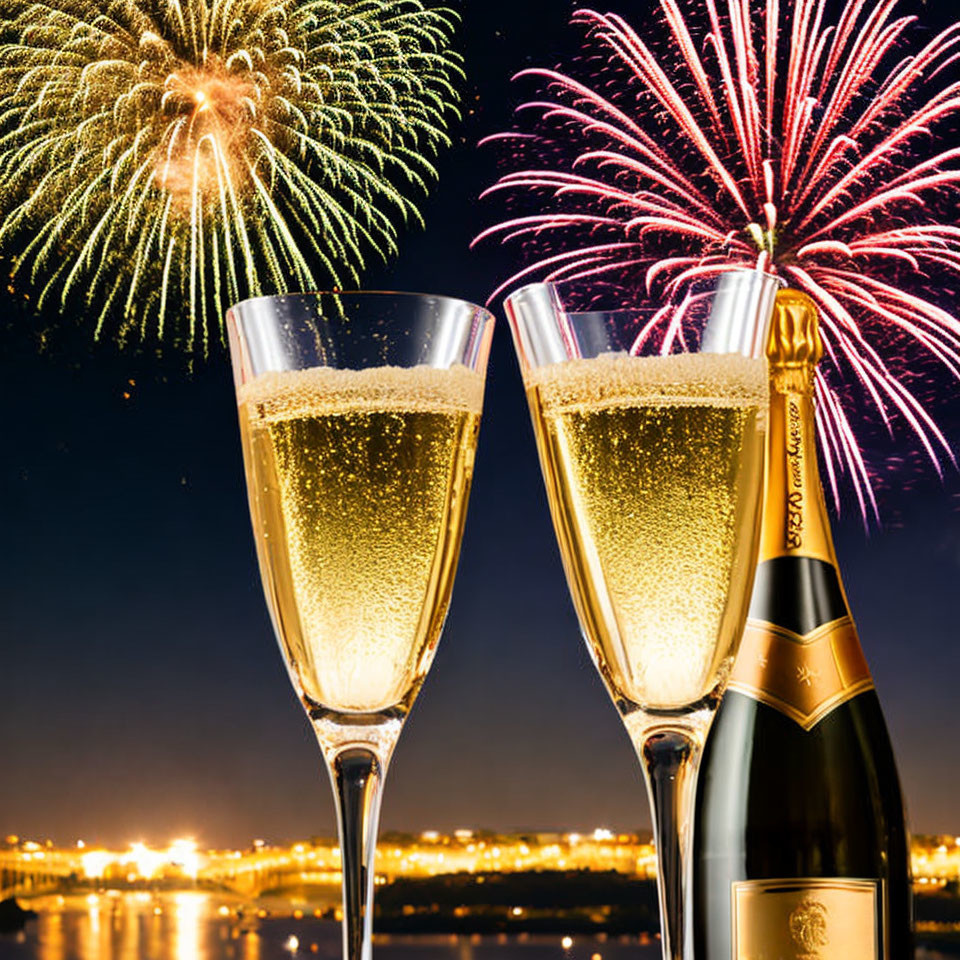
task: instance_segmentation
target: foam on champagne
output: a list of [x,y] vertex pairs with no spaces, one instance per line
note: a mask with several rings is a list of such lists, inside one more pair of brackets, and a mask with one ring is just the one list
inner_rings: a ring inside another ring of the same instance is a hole
[[610,690],[625,710],[634,706],[669,709],[690,705],[710,693],[729,667],[743,621],[756,538],[768,390],[765,361],[730,355],[690,354],[643,358],[612,354],[547,366],[528,374],[527,385],[539,437],[555,524],[578,611]]
[[452,369],[380,367],[356,371],[322,368],[261,375],[239,391],[254,526],[268,600],[293,679],[309,704],[343,712],[374,712],[410,703],[429,665],[448,602],[467,497],[483,387],[481,376],[463,367]]
[[553,410],[568,406],[589,406],[593,409],[609,406],[633,405],[637,402],[678,404],[687,401],[725,406],[766,404],[769,396],[766,361],[732,354],[684,353],[665,356],[636,357],[623,353],[608,353],[589,360],[580,359],[536,368],[526,374],[527,388],[538,387],[544,404]]
[[480,374],[461,365],[443,369],[420,365],[407,368],[384,366],[355,370],[324,367],[261,374],[239,388],[238,403],[257,404],[261,406],[261,417],[269,419],[284,419],[304,413],[313,415],[327,410],[342,411],[348,407],[357,410],[365,409],[444,410],[460,409],[480,413],[482,406],[484,381]]

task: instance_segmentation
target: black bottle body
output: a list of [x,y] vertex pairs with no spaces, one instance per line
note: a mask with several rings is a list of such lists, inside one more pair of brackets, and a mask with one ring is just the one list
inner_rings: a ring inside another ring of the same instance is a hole
[[[731,689],[725,696],[707,741],[698,784],[693,857],[694,942],[696,960],[873,960],[912,960],[912,915],[908,839],[894,756],[876,693],[871,687],[832,707],[808,729],[777,707]],[[834,566],[809,557],[779,557],[759,566],[750,617],[801,636],[850,616]],[[851,953],[853,914],[863,931]],[[868,915],[874,917],[875,929],[868,937]]]

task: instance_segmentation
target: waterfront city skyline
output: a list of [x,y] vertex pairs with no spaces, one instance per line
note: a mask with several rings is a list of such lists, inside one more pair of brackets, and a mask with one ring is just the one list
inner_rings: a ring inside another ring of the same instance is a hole
[[[113,888],[181,884],[209,883],[230,886],[246,896],[257,896],[265,888],[296,882],[339,886],[340,852],[336,836],[318,836],[280,844],[257,837],[241,847],[207,848],[195,838],[181,837],[156,846],[137,840],[118,850],[80,840],[67,846],[9,835],[0,840],[0,881],[16,871],[21,887],[28,877],[38,886]],[[377,844],[377,874],[385,881],[461,874],[555,872],[610,872],[654,880],[657,868],[655,845],[648,834],[618,833],[599,826],[591,831],[503,833],[463,827],[450,833],[429,829],[418,834],[387,832]],[[930,892],[960,882],[960,835],[916,836],[912,840],[912,874],[915,887]]]
[[[274,941],[274,956],[293,954],[305,946],[315,954],[326,940],[333,956],[340,917],[340,853],[335,838],[320,836],[281,846],[257,839],[241,849],[206,849],[192,838],[176,838],[157,848],[138,842],[117,851],[78,842],[67,849],[10,836],[0,839],[0,889],[37,910],[36,925],[17,935],[17,945],[42,957],[141,958],[140,938],[148,940],[150,957],[159,956],[165,942],[176,960],[206,956],[236,957],[236,951],[222,946],[245,938],[250,957],[261,957],[260,938]],[[507,943],[549,938],[568,960],[575,945],[594,944],[583,956],[603,960],[613,942],[643,946],[656,944],[656,852],[649,836],[620,834],[599,827],[590,833],[500,834],[470,829],[382,835],[378,845],[374,881],[378,889],[377,949],[382,951],[390,934],[415,935],[418,954],[440,935],[446,944],[482,944],[485,933],[501,952]],[[955,944],[960,925],[956,919],[956,897],[960,884],[960,836],[914,837],[912,860],[920,944]],[[206,954],[194,946],[204,938],[200,915],[219,925],[205,934],[214,942]],[[278,939],[278,922],[287,925]]]
[[[0,460],[0,510],[5,548],[0,564],[0,637],[4,638],[0,731],[4,746],[0,833],[125,850],[132,841],[156,844],[191,837],[211,848],[239,846],[256,837],[282,842],[334,833],[333,808],[316,743],[289,685],[263,602],[247,512],[232,380],[223,349],[188,368],[182,357],[90,343],[90,330],[48,329],[9,299],[0,316],[0,380],[5,412],[5,454]],[[475,826],[500,831],[644,833],[650,826],[638,762],[583,644],[562,574],[517,367],[499,306],[475,479],[450,615],[433,667],[398,746],[386,785],[382,828],[416,834]],[[960,472],[949,467],[942,480],[909,464],[880,483],[885,529],[865,535],[854,508],[837,521],[835,531],[845,583],[892,735],[914,832],[939,835],[960,829],[960,743],[955,735],[960,646],[955,642],[960,571]],[[494,216],[476,197],[496,174],[493,154],[475,148],[480,137],[505,128],[520,91],[508,78],[521,67],[560,61],[577,38],[565,25],[571,8],[554,0],[531,0],[522,17],[504,0],[464,6],[470,87],[455,149],[439,161],[440,180],[425,209],[426,229],[404,236],[398,261],[369,271],[365,286],[434,291],[481,301],[511,269],[510,254],[491,245],[470,254],[467,244]],[[946,397],[936,412],[955,449],[960,449],[960,404]],[[904,0],[932,28],[946,24],[948,12]],[[892,466],[901,452],[878,436],[869,452]],[[640,22],[638,5],[609,3]]]

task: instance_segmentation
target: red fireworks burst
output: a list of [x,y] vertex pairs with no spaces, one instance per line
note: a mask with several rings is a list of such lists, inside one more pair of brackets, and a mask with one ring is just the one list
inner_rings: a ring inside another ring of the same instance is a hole
[[[620,16],[581,10],[571,19],[586,35],[579,71],[586,81],[549,68],[522,71],[540,81],[542,98],[519,107],[520,129],[488,139],[509,144],[513,169],[488,190],[533,211],[506,219],[479,235],[520,242],[528,262],[490,297],[528,279],[552,280],[582,292],[614,287],[624,297],[641,286],[665,304],[657,319],[676,330],[676,310],[697,283],[735,265],[760,265],[811,295],[820,307],[823,337],[830,362],[818,371],[819,425],[829,484],[838,505],[840,477],[848,475],[864,518],[879,518],[873,480],[853,427],[864,412],[863,396],[890,434],[902,426],[912,433],[937,472],[956,460],[950,444],[928,410],[917,384],[918,364],[930,359],[960,380],[960,322],[936,302],[937,293],[960,281],[960,228],[951,223],[960,199],[960,151],[941,136],[960,112],[960,84],[947,78],[960,54],[960,23],[911,50],[908,38],[916,17],[895,15],[898,0],[849,0],[832,19],[827,0],[767,1],[752,10],[750,0],[728,0],[722,15],[717,0],[697,0],[685,16],[676,0],[658,0],[666,27],[653,50]],[[673,349],[669,331],[661,349]]]

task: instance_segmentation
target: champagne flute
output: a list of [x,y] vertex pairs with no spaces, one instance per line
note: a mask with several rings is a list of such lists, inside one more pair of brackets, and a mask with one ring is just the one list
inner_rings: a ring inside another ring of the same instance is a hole
[[432,661],[450,598],[470,486],[493,323],[491,314],[466,302],[443,297],[390,293],[311,293],[251,299],[230,309],[227,318],[252,522],[268,608],[294,686],[314,728],[333,786],[337,810],[343,885],[343,948],[345,960],[369,960],[371,953],[375,848],[383,778],[400,732]]
[[[701,750],[734,660],[745,621],[757,556],[768,401],[764,340],[778,281],[765,273],[736,269],[697,289],[676,309],[657,304],[607,312],[567,313],[554,284],[532,284],[509,296],[506,309],[525,384],[553,520],[570,592],[592,657],[623,720],[644,768],[657,848],[663,957],[667,960],[684,960],[685,900],[694,791]],[[692,328],[702,332],[697,347],[685,341]]]

